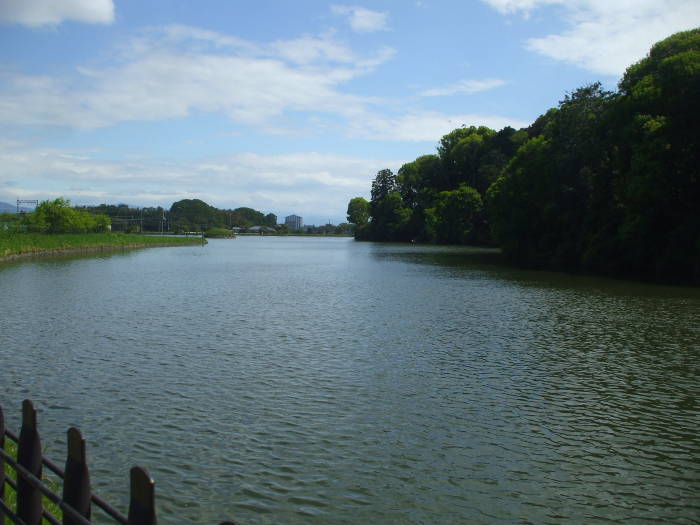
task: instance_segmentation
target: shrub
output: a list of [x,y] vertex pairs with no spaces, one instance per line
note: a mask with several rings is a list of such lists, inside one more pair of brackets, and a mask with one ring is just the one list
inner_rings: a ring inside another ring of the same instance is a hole
[[62,198],[58,198],[52,201],[44,201],[39,204],[34,212],[27,215],[25,220],[27,224],[29,231],[43,233],[82,233],[105,232],[109,231],[111,220],[105,215],[95,215],[83,210],[76,210],[70,206],[70,201]]

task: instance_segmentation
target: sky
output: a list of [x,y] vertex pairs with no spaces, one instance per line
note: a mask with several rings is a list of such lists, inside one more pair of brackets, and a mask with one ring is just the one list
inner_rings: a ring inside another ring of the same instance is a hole
[[0,200],[69,198],[73,204],[125,203],[134,206],[164,206],[185,198],[199,198],[218,208],[249,207],[279,216],[299,214],[307,224],[344,223],[348,200],[358,195],[368,198],[372,180],[379,169],[398,170],[402,164],[434,152],[441,136],[460,126],[525,127],[576,88],[598,81],[614,90],[626,67],[643,58],[652,44],[674,33],[700,26],[699,0],[383,0],[356,2],[308,0],[0,0]]

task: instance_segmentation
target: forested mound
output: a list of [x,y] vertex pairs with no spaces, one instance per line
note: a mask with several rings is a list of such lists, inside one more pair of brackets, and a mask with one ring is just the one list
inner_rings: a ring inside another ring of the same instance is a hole
[[436,155],[426,155],[402,166],[395,176],[390,170],[379,171],[372,185],[371,203],[361,198],[351,199],[347,218],[357,221],[357,239],[432,242],[459,244],[498,244],[509,259],[525,266],[700,283],[700,29],[676,34],[654,45],[647,57],[627,69],[615,92],[604,91],[598,82],[574,91],[524,130],[462,127],[442,137]]

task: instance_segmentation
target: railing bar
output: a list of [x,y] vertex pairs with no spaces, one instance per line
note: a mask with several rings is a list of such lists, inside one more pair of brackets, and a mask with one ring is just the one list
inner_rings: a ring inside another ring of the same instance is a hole
[[51,501],[59,506],[63,511],[67,513],[74,519],[83,525],[92,525],[89,521],[69,505],[62,501],[60,497],[52,492],[47,486],[24,467],[17,462],[8,454],[0,449],[0,455],[16,470],[18,477],[20,476],[30,484],[33,488],[37,489],[41,492]]
[[24,521],[7,506],[4,501],[0,500],[0,508],[5,514],[8,517],[17,525],[26,525]]
[[65,479],[65,474],[62,469],[61,469],[57,466],[51,461],[49,459],[42,456],[42,463],[46,466],[57,475],[63,479],[64,477]]
[[6,475],[5,480],[5,481],[12,489],[16,491],[17,489],[17,485],[15,481],[8,476],[10,475]]
[[126,516],[122,514],[97,495],[93,494],[92,493],[91,500],[107,514],[124,525],[128,524],[128,520]]
[[[62,478],[66,477],[63,470],[55,464],[49,459],[42,455],[42,463],[46,466],[57,475]],[[19,440],[17,436],[10,431],[11,430],[6,429],[5,434],[16,443],[18,444]]]
[[61,522],[48,511],[44,509],[42,513],[42,518],[48,521],[53,525],[62,525]]
[[[127,524],[128,520],[127,517],[114,508],[108,503],[97,495],[93,493],[90,500],[103,510],[107,514],[116,520],[123,524]],[[48,459],[42,457],[43,464],[45,465],[56,474],[62,478],[66,477],[62,469],[61,469]],[[5,432],[8,437],[17,443],[19,440],[17,436],[6,428]],[[9,457],[4,454],[3,457]],[[12,457],[8,458],[12,461]]]

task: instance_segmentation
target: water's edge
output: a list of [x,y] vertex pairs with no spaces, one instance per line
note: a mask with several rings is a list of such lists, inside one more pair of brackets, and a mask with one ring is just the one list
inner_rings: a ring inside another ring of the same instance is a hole
[[197,241],[197,243],[188,244],[178,243],[140,243],[121,245],[109,245],[89,246],[72,248],[52,249],[0,256],[0,263],[55,256],[70,255],[93,254],[99,253],[132,250],[146,248],[185,246],[192,246],[197,244],[201,241]]

